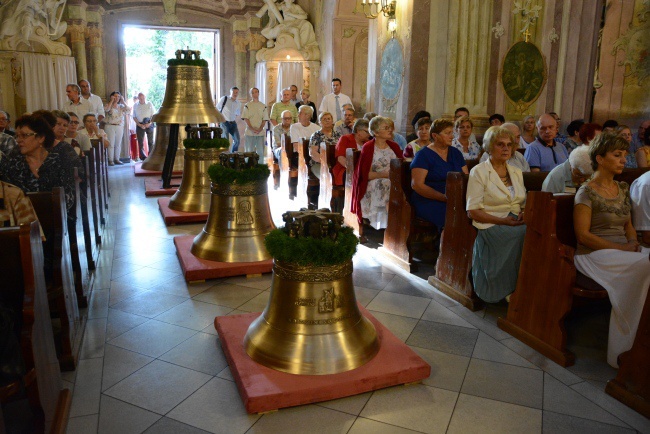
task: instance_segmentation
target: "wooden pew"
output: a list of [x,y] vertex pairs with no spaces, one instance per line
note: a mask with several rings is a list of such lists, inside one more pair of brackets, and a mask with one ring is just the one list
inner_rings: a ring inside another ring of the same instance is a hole
[[322,143],[320,151],[321,159],[320,191],[319,200],[319,208],[329,208],[334,212],[342,213],[344,204],[345,192],[345,185],[334,185],[334,176],[332,171],[337,162],[335,155],[336,149],[336,145]]
[[92,224],[96,246],[101,245],[101,220],[103,217],[103,209],[100,205],[99,199],[100,195],[97,182],[98,181],[97,172],[97,165],[94,150],[90,149],[86,154],[88,161],[87,179],[89,194],[90,208],[92,219]]
[[99,214],[99,221],[103,227],[105,224],[105,219],[104,215],[105,209],[105,202],[106,196],[104,183],[102,155],[101,148],[103,147],[99,142],[99,140],[93,139],[91,141],[94,160],[94,171],[91,169],[95,178],[95,182],[97,190],[97,202]]
[[361,151],[353,149],[348,149],[346,152],[346,164],[345,187],[345,200],[343,214],[345,224],[350,227],[358,234],[360,229],[357,216],[351,212],[352,193],[353,175],[355,168],[357,167]]
[[82,223],[82,227],[87,266],[89,270],[95,270],[94,255],[96,251],[96,245],[92,242],[91,225],[91,216],[90,210],[92,206],[90,202],[90,191],[88,178],[89,170],[88,158],[85,154],[81,159],[84,175],[82,179],[78,184],[77,196],[78,208],[78,219],[80,219]]
[[619,370],[616,378],[608,381],[605,392],[650,419],[650,372],[648,368],[650,364],[650,298],[647,297],[644,306],[636,336],[632,348],[619,356]]
[[[440,251],[436,267],[436,275],[429,277],[428,282],[446,295],[473,311],[482,309],[485,304],[474,292],[470,277],[474,241],[477,233],[466,211],[466,197],[468,176],[458,172],[451,172],[447,174],[446,195],[448,199],[445,220],[445,228],[454,230],[444,230],[441,236]],[[523,176],[524,184],[527,190],[541,189],[541,184],[549,172],[525,172]]]
[[319,200],[320,182],[319,177],[314,174],[311,169],[311,165],[312,159],[309,152],[310,139],[303,139],[302,144],[302,154],[303,160],[306,170],[306,189],[305,187],[309,209],[317,209],[318,207]]
[[[44,278],[42,245],[38,223],[34,222],[17,227],[0,229],[0,243],[3,247],[0,251],[0,273],[3,277],[3,283],[0,287],[0,298],[2,306],[14,312],[21,353],[25,370],[21,378],[9,383],[0,385],[0,402],[5,403],[24,388],[29,404],[36,419],[33,424],[38,432],[65,433],[72,394],[68,389],[63,389],[53,337]],[[0,424],[0,431],[4,432],[4,424]]]
[[44,257],[52,259],[51,272],[46,271],[47,286],[52,314],[58,318],[60,323],[60,332],[57,337],[59,362],[62,370],[75,370],[81,338],[82,325],[80,321],[77,298],[74,285],[70,251],[64,193],[62,187],[55,187],[52,192],[27,193],[32,203],[47,240],[44,244]]
[[[562,366],[571,366],[576,358],[566,347],[567,338],[564,321],[571,309],[575,299],[599,299],[607,298],[607,292],[589,278],[576,272],[573,260],[576,244],[573,223],[574,194],[553,194],[545,192],[529,192],[527,199],[525,218],[527,229],[517,287],[510,300],[507,317],[498,319],[499,327]],[[616,180],[624,179],[629,183],[646,171],[643,170],[631,170],[615,176]]]
[[391,183],[391,188],[389,198],[388,221],[384,236],[383,246],[378,249],[395,263],[407,271],[416,271],[417,267],[413,262],[413,253],[412,244],[418,234],[438,232],[436,226],[423,219],[416,217],[415,209],[411,205],[410,199],[412,195],[410,161],[401,159],[392,159],[390,163],[389,176]]
[[81,309],[87,307],[86,291],[83,284],[83,272],[81,262],[81,258],[77,233],[77,224],[80,205],[80,179],[78,176],[78,169],[74,168],[75,189],[74,196],[74,203],[70,212],[74,218],[68,218],[68,236],[70,248],[72,269],[73,273],[73,279],[78,305]]

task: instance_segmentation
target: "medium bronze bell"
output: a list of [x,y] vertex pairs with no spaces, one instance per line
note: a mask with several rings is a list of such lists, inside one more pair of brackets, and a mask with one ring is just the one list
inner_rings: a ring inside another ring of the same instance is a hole
[[[202,231],[194,240],[191,250],[192,254],[203,259],[221,262],[256,262],[271,259],[264,245],[264,237],[276,227],[272,220],[268,197],[267,180],[240,185],[233,184],[227,185],[220,185],[212,184],[212,192],[208,219]],[[257,165],[258,156],[256,152],[246,153],[221,153],[220,158],[220,163],[229,167],[240,167]]]
[[[145,170],[158,171],[162,171],[165,158],[169,141],[170,129],[170,125],[165,124],[161,124],[156,126],[155,143],[150,149],[148,157],[143,162],[141,167]],[[183,170],[183,161],[184,149],[180,146],[176,153],[176,157],[174,163],[173,171],[177,172]]]
[[[169,208],[177,211],[186,212],[209,212],[210,208],[212,193],[211,192],[211,181],[209,176],[207,170],[211,165],[219,163],[219,156],[222,152],[227,151],[227,148],[199,149],[185,149],[184,154],[184,167],[182,180],[178,190],[171,198],[169,204]],[[221,137],[222,129],[213,127],[199,127],[191,130],[190,135],[194,137],[208,140]]]
[[[167,79],[164,100],[158,112],[154,115],[153,120],[159,124],[204,124],[224,122],[225,118],[215,107],[210,91],[209,68],[203,66],[181,65],[175,65],[167,67]],[[187,50],[177,50],[175,58],[180,59],[182,54],[187,59],[199,59],[201,51]]]
[[[351,260],[333,266],[301,266],[275,260],[269,301],[264,311],[249,327],[244,339],[244,347],[247,353],[254,361],[272,369],[299,375],[323,375],[339,373],[358,368],[373,358],[379,350],[379,343],[374,325],[360,313],[356,300],[352,278],[353,265]],[[303,211],[299,214],[321,213],[323,211]],[[328,213],[334,218],[339,218],[341,214]]]

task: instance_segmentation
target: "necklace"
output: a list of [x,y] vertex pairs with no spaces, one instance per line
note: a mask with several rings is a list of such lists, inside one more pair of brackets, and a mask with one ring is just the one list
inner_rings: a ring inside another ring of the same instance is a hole
[[599,182],[593,182],[595,183],[593,184],[598,186],[608,194],[611,195],[617,195],[617,185],[615,184],[608,187],[603,184]]

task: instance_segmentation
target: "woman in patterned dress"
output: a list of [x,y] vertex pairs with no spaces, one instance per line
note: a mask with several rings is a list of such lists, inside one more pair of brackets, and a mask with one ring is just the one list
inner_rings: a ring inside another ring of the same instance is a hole
[[352,204],[351,211],[357,215],[361,232],[363,221],[367,220],[368,224],[376,229],[381,229],[386,227],[388,215],[388,204],[390,188],[389,169],[391,158],[402,158],[402,152],[398,145],[392,139],[394,126],[393,121],[389,118],[378,116],[370,120],[370,130],[374,138],[363,145],[359,161],[359,165],[353,176]]
[[480,145],[474,140],[472,138],[473,123],[467,115],[456,119],[454,126],[455,138],[453,139],[452,146],[461,152],[465,160],[472,160],[480,158],[481,149]]

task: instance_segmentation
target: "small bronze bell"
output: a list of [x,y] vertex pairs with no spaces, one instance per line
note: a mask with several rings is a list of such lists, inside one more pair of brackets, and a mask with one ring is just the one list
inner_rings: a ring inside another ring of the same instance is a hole
[[[210,166],[219,162],[219,155],[228,149],[227,148],[195,149],[185,149],[184,154],[184,164],[183,175],[180,187],[170,200],[169,204],[169,208],[177,211],[186,212],[209,212],[211,200],[211,182],[207,171]],[[222,132],[221,128],[215,127],[199,127],[190,129],[190,138],[210,140],[221,137]]]
[[[380,349],[376,331],[372,323],[361,315],[356,300],[352,278],[353,265],[351,260],[332,266],[302,266],[276,260],[274,264],[271,291],[268,303],[264,311],[250,326],[244,338],[244,349],[253,360],[267,367],[292,374],[307,375],[320,375],[340,373],[360,367],[374,357]],[[297,238],[306,236],[319,237],[332,235],[331,227],[341,227],[342,215],[325,210],[309,211],[304,209],[299,212],[288,212],[283,215],[286,223],[284,230],[292,237]]]
[[[169,141],[170,131],[170,125],[165,124],[161,124],[156,127],[155,140],[155,144],[149,144],[149,155],[143,162],[141,168],[145,170],[158,171],[162,171]],[[176,153],[176,157],[174,163],[173,171],[177,172],[183,170],[183,161],[184,149],[180,146]]]
[[[212,184],[212,193],[208,219],[202,231],[194,240],[191,253],[200,258],[213,261],[224,262],[256,262],[271,259],[264,245],[264,238],[275,226],[272,220],[268,197],[267,179],[240,185],[236,184],[220,185]],[[235,153],[221,153],[219,157],[221,165],[238,170],[244,170],[256,166],[259,156],[254,152],[246,153],[239,152]]]

